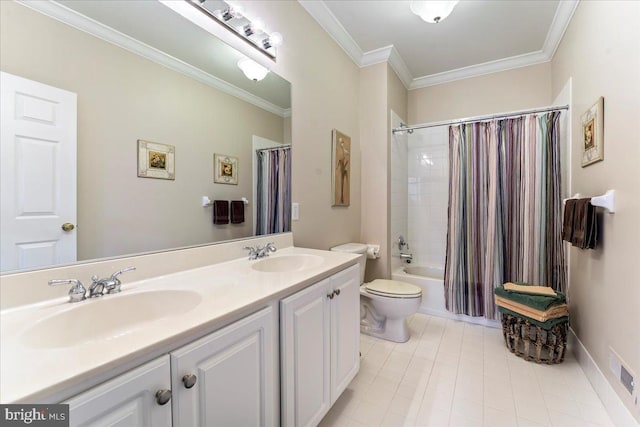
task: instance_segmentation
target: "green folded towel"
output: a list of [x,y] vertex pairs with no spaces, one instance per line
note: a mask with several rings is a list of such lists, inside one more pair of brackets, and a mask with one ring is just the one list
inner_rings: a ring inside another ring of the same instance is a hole
[[550,319],[544,322],[541,322],[518,313],[514,312],[503,307],[498,306],[498,311],[505,314],[509,314],[515,317],[519,317],[527,320],[531,323],[541,327],[546,330],[548,330],[559,324],[569,321],[569,317],[565,316],[558,318]]
[[545,311],[552,307],[566,302],[566,296],[558,291],[556,296],[537,295],[513,291],[505,290],[501,284],[499,287],[495,288],[494,293],[501,297],[527,306],[541,311]]
[[[545,311],[551,307],[556,305],[566,303],[566,298],[564,294],[556,291],[557,296],[539,295],[508,290],[505,290],[503,284],[494,289],[495,294],[509,300],[523,304],[541,311]],[[520,285],[528,285],[525,283],[518,283]]]

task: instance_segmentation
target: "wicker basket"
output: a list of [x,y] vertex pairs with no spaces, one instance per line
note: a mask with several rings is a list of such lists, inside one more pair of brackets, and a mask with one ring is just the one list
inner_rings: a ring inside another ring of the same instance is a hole
[[568,327],[568,321],[563,322],[556,325],[547,330],[542,327],[537,325],[522,317],[518,317],[507,313],[502,313],[502,326],[505,342],[507,347],[511,352],[528,361],[534,361],[538,363],[554,364],[561,363],[564,359],[566,348],[566,339]]

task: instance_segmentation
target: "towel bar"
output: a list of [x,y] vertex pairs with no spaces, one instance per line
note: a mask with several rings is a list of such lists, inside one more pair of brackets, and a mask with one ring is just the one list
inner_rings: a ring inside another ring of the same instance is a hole
[[[213,201],[207,196],[202,196],[202,207],[207,207],[212,205],[213,203]],[[242,197],[241,199],[245,205],[248,205],[249,204],[249,200],[245,197]]]
[[[615,190],[608,190],[604,195],[591,197],[591,205],[596,206],[602,207],[608,210],[610,214],[615,213]],[[563,203],[570,199],[577,199],[582,198],[581,193],[576,193],[575,195],[569,198],[563,200]]]

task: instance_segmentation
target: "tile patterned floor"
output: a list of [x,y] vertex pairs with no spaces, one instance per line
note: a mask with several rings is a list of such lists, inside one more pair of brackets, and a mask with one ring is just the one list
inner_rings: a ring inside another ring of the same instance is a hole
[[510,353],[505,346],[501,330],[416,313],[410,320],[411,338],[407,343],[397,344],[361,335],[362,360],[359,373],[320,424],[321,427],[384,426],[400,427],[405,426],[429,427],[454,426],[528,427],[545,426],[560,427],[613,426],[602,404],[573,356],[569,353],[562,364],[549,366],[527,362]]

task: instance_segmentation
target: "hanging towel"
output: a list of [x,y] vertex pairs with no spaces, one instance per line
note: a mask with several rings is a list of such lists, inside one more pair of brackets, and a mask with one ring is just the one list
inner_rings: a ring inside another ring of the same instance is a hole
[[245,220],[244,216],[244,212],[245,208],[244,201],[240,200],[232,200],[231,203],[231,224],[242,224]]
[[595,248],[597,241],[597,236],[598,232],[597,227],[596,209],[590,202],[590,198],[576,200],[573,221],[573,230],[571,242],[573,246],[583,249],[591,249]]
[[214,200],[213,205],[213,224],[229,224],[229,202],[226,200]]
[[568,199],[565,204],[563,222],[562,239],[570,243],[572,242],[574,222],[575,210],[577,199]]

